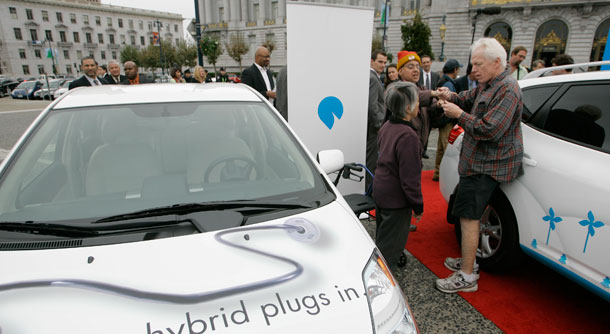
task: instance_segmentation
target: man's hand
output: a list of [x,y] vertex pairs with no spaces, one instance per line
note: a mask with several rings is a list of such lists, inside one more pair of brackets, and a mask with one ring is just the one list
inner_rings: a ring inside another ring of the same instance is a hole
[[422,218],[423,212],[420,214],[419,215],[414,213],[413,217],[415,218],[417,224],[418,223],[419,223]]
[[446,87],[438,87],[436,91],[436,95],[439,99],[446,100],[450,99],[452,92]]
[[268,98],[276,98],[276,92],[270,91],[265,92],[267,93]]
[[457,119],[461,117],[461,116],[464,111],[459,107],[455,104],[447,101],[445,100],[441,100],[437,103],[443,108],[444,112],[444,113],[447,117]]

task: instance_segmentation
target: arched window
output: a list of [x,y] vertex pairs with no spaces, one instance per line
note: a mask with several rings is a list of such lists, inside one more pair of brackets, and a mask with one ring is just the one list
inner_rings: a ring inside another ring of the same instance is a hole
[[557,55],[565,53],[568,35],[568,27],[562,20],[554,19],[543,23],[538,29],[534,47],[533,60],[540,59],[544,60],[547,67],[552,66],[551,61]]
[[512,37],[512,29],[508,23],[500,21],[501,22],[496,22],[489,26],[485,31],[484,37],[491,37],[496,39],[505,49],[508,55],[510,52]]
[[598,27],[594,36],[593,44],[591,52],[590,61],[599,61],[603,59],[605,49],[610,28],[610,18],[602,22]]

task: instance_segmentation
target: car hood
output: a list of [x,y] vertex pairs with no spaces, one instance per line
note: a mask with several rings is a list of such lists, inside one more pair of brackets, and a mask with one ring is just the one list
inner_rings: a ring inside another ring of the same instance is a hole
[[[0,328],[3,333],[138,333],[144,334],[229,332],[234,333],[302,333],[327,332],[370,333],[372,329],[369,309],[362,280],[362,272],[374,249],[374,245],[357,219],[340,204],[335,201],[327,206],[297,215],[319,228],[319,240],[312,242],[299,241],[280,228],[242,232],[243,228],[234,229],[222,238],[232,243],[290,259],[303,266],[302,274],[276,285],[206,301],[185,304],[128,297],[118,289],[112,291],[59,282],[70,280],[96,282],[152,294],[193,294],[217,291],[274,279],[294,270],[293,265],[246,250],[228,246],[215,239],[216,232],[130,243],[80,248],[0,252]],[[54,280],[55,284],[39,287],[23,287],[2,291],[1,287],[10,284],[31,282],[39,280]],[[251,226],[283,225],[288,218],[283,218]]]

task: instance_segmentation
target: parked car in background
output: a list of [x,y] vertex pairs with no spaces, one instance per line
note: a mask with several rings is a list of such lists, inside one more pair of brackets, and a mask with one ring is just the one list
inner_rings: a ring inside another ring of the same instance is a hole
[[49,86],[47,86],[47,82],[43,80],[43,86],[39,90],[34,93],[34,98],[39,99],[47,99],[51,100],[54,99],[54,92],[61,87],[61,85],[66,81],[63,79],[49,79],[48,82]]
[[344,156],[338,149],[318,152],[318,163],[272,105],[249,86],[219,83],[213,85],[167,84],[125,86],[107,85],[71,90],[52,103],[41,113],[0,165],[0,314],[2,333],[193,333],[197,332],[254,333],[395,333],[416,334],[418,330],[405,297],[366,230],[327,175],[344,168]]
[[11,93],[11,97],[15,99],[34,99],[34,93],[40,89],[43,85],[42,81],[35,80],[30,81],[25,81],[19,84]]
[[228,77],[229,81],[231,81],[235,83],[241,83],[241,80],[239,75],[238,74],[230,73],[229,72]]
[[59,88],[53,93],[54,99],[56,99],[69,90],[69,87],[70,83],[74,80],[68,80],[64,82],[63,83],[60,88]]
[[[483,269],[500,269],[509,267],[517,262],[522,251],[610,301],[610,206],[608,202],[610,195],[610,107],[608,96],[610,89],[610,70],[538,77],[542,71],[518,82],[522,90],[524,108],[522,126],[524,149],[523,161],[524,175],[509,183],[502,183],[492,197],[483,215],[477,261]],[[458,241],[460,236],[459,219],[451,215],[454,192],[459,179],[457,169],[463,133],[447,147],[440,168],[440,190],[449,204],[447,214],[448,221],[455,224]],[[574,69],[588,64],[574,64]]]
[[12,90],[16,88],[20,83],[20,82],[14,79],[6,78],[7,77],[0,79],[0,97],[2,97],[10,94]]

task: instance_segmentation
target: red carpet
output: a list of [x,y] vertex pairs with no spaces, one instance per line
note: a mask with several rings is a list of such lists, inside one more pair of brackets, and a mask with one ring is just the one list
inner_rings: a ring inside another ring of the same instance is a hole
[[[480,272],[479,291],[474,293],[460,293],[469,303],[506,333],[510,334],[533,333],[541,334],[548,333],[584,333],[588,334],[601,333],[610,333],[610,304],[559,274],[525,256],[522,265],[506,273]],[[456,257],[461,255],[454,233],[454,227],[446,222],[445,217],[447,206],[438,189],[438,183],[432,181],[432,171],[424,171],[422,177],[422,185],[424,197],[424,215],[415,233],[410,233],[406,248],[427,267],[439,277],[447,277],[451,272],[443,266],[444,258],[448,256]]]

